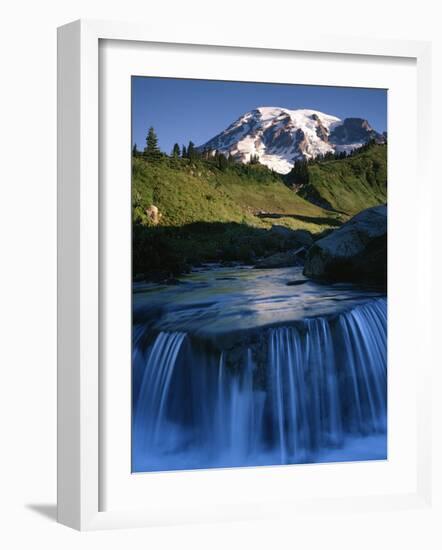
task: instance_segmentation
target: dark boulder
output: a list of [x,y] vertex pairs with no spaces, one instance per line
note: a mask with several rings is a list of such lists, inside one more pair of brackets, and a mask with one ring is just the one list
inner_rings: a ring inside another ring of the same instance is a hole
[[387,272],[387,206],[377,206],[362,211],[338,229],[315,243],[309,250],[307,254],[304,269],[304,275],[314,279],[333,282],[350,282],[374,285],[386,288]]
[[255,267],[265,269],[279,268],[301,266],[303,265],[303,261],[298,254],[303,250],[292,250],[285,252],[277,253],[267,257],[260,259],[255,262]]
[[295,230],[293,233],[293,238],[301,245],[308,247],[312,245],[314,241],[312,235],[309,231],[300,229],[299,230]]
[[313,238],[310,232],[306,230],[298,229],[294,230],[284,226],[275,224],[270,228],[270,233],[278,236],[285,240],[289,240],[302,246],[310,246],[314,243]]
[[271,234],[278,235],[276,236],[281,237],[285,239],[291,238],[293,236],[294,232],[293,230],[287,227],[280,225],[273,225],[270,229]]
[[308,281],[305,279],[298,280],[300,279],[296,280],[289,281],[285,284],[288,286],[299,286],[304,284]]

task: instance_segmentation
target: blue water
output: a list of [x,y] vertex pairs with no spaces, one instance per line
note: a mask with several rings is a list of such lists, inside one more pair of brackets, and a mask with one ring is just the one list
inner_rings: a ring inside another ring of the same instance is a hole
[[132,468],[134,472],[185,469],[384,459],[387,455],[387,299],[380,294],[346,285],[321,285],[305,279],[299,269],[260,270],[212,268],[182,278],[179,285],[136,285],[134,290],[133,363],[133,419]]

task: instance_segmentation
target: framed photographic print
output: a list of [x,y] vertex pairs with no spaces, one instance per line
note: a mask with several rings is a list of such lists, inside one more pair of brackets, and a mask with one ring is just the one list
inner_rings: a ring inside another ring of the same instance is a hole
[[[422,281],[430,261],[427,249],[418,247],[423,235],[429,241],[424,198],[431,194],[427,173],[429,46],[424,43],[330,39],[283,39],[269,47],[256,40],[174,37],[134,25],[77,21],[59,29],[59,521],[79,529],[87,529],[287,515],[332,507],[371,509],[426,505],[431,493],[428,375],[416,377],[417,369],[429,372],[431,362],[422,363],[424,332],[431,291]],[[409,249],[420,249],[419,261],[404,268],[402,260]]]
[[[133,258],[132,359],[132,472],[219,467],[387,459],[387,90],[160,78],[133,76],[132,81],[132,254]],[[335,116],[343,105],[350,116]],[[375,118],[378,132],[367,119]]]

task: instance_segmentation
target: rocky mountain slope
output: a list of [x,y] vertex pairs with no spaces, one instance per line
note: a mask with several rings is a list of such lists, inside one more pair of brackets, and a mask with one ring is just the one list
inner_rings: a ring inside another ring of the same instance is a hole
[[237,160],[246,163],[254,158],[282,175],[288,173],[296,160],[309,159],[332,152],[349,152],[373,140],[379,143],[385,143],[385,137],[373,129],[367,120],[359,118],[347,118],[342,120],[337,117],[314,110],[303,109],[293,110],[277,107],[260,107],[243,115],[223,131],[199,147],[199,151],[220,152]]

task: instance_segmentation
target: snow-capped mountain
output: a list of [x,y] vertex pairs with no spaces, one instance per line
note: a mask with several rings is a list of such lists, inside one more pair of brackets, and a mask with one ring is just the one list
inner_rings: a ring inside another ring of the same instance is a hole
[[331,152],[351,151],[374,139],[379,142],[385,142],[385,137],[374,130],[366,120],[359,118],[347,118],[342,120],[334,116],[317,111],[304,109],[294,110],[277,107],[260,107],[243,115],[222,132],[198,148],[201,151],[208,150],[213,152],[217,151],[227,155],[233,155],[234,159],[247,163],[254,156],[258,156],[259,162],[280,173],[288,173],[296,160],[313,158]]

